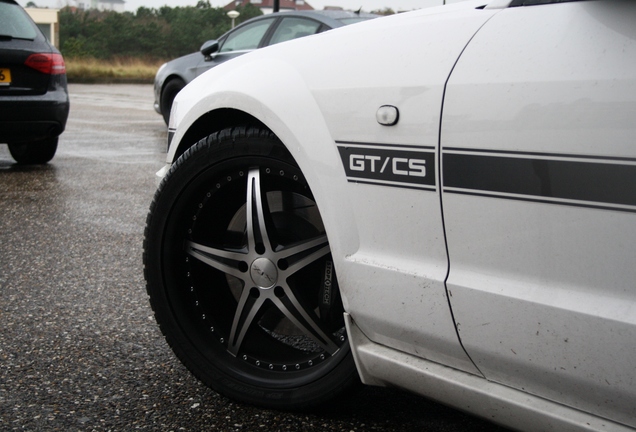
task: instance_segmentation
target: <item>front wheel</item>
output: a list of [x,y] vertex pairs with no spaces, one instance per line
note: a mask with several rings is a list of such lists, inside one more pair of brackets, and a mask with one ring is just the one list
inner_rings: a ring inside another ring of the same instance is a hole
[[184,364],[208,386],[231,398],[266,407],[289,409],[320,404],[354,386],[358,379],[344,325],[343,309],[328,241],[316,202],[302,174],[287,151],[271,132],[255,129],[236,128],[212,135],[187,151],[173,166],[156,193],[147,221],[144,246],[144,259],[147,288],[157,321],[172,348]]
[[12,143],[8,144],[9,150],[12,157],[20,164],[44,164],[50,161],[54,156],[56,152],[58,144],[58,137],[27,143]]

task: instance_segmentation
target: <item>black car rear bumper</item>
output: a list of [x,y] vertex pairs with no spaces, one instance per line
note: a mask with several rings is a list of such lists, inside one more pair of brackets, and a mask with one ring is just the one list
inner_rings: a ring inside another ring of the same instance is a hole
[[70,106],[67,92],[65,88],[59,87],[55,90],[50,90],[42,95],[32,96],[0,97],[0,143],[31,142],[59,136],[64,131],[69,112]]

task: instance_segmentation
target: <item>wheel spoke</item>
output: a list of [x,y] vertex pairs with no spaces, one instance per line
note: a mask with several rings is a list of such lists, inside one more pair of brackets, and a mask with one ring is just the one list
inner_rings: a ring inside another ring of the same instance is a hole
[[308,240],[292,246],[287,247],[282,250],[277,252],[277,257],[282,258],[289,258],[295,255],[299,255],[313,248],[315,248],[321,245],[327,245],[328,243],[326,235],[322,235],[313,239]]
[[289,288],[284,288],[285,295],[281,297],[276,296],[272,296],[271,299],[284,315],[300,329],[304,334],[312,339],[323,349],[332,356],[339,348],[337,344],[330,338],[325,330],[321,327],[315,314],[309,312],[304,309],[298,300]]
[[260,243],[270,250],[273,248],[269,238],[265,221],[265,215],[267,212],[267,204],[266,193],[262,189],[260,173],[259,168],[252,168],[249,172],[248,178],[247,195],[246,199],[247,207],[246,211],[248,246],[248,250],[251,252],[255,250],[256,246]]
[[[281,272],[281,277],[285,279],[319,259],[330,253],[329,245],[325,242],[324,246],[317,250],[304,257],[290,263],[288,268],[282,271]],[[303,252],[308,250],[312,248],[305,248]],[[317,245],[323,244],[322,242]]]
[[[245,259],[245,254],[238,252],[229,251],[208,247],[188,240],[185,247],[186,253],[213,268],[236,277],[245,281],[246,276],[245,273],[241,272],[238,267],[238,263]],[[234,267],[229,263],[235,263]]]
[[256,296],[252,295],[252,290],[246,287],[243,291],[236,310],[232,326],[228,343],[228,350],[232,355],[236,356],[241,347],[242,343],[247,332],[255,317],[265,300],[265,296]]

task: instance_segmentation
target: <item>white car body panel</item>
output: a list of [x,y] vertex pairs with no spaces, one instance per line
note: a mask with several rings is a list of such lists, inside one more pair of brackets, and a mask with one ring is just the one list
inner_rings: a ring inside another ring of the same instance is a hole
[[[519,158],[529,161],[535,171],[527,179],[527,183],[543,181],[542,192],[490,192],[478,185],[475,190],[444,186],[443,202],[451,266],[448,287],[452,294],[451,303],[464,347],[486,378],[636,427],[636,383],[633,347],[636,336],[636,265],[636,206],[618,202],[599,202],[592,191],[606,176],[603,170],[621,170],[625,166],[636,166],[636,12],[636,3],[625,4],[619,11],[615,2],[573,2],[527,8],[510,8],[495,16],[475,37],[462,56],[450,80],[445,101],[442,135],[442,163],[455,156],[477,165],[496,157],[512,161],[521,169]],[[586,173],[578,178],[568,171],[552,172],[559,164],[583,164]],[[502,171],[497,175],[512,182],[525,176]],[[635,185],[617,185],[627,196]]]
[[[423,196],[421,191],[346,183],[335,142],[347,143],[354,138],[356,142],[423,147],[433,156],[438,135],[443,86],[466,42],[496,12],[476,10],[477,1],[454,6],[413,12],[398,29],[392,23],[394,17],[366,22],[305,39],[306,49],[294,53],[293,63],[282,59],[296,46],[295,41],[260,50],[232,61],[232,74],[223,74],[224,64],[201,76],[179,94],[174,103],[179,107],[171,121],[180,124],[174,139],[177,143],[189,125],[202,115],[218,107],[233,108],[249,113],[267,125],[287,146],[310,183],[318,185],[315,192],[335,255],[345,259],[335,259],[345,307],[355,318],[358,325],[375,341],[479,375],[459,343],[448,305],[444,283],[447,271],[447,261],[438,196],[434,188]],[[422,41],[422,55],[410,58],[411,66],[396,73],[389,65],[404,61],[403,54],[379,49],[386,40],[388,31],[390,37]],[[376,123],[376,110],[386,104],[400,105],[400,126],[387,128]],[[347,49],[353,52],[368,52],[369,64],[347,64],[348,53],[336,50],[345,36],[352,36]],[[408,201],[415,211],[394,214],[384,211]],[[388,215],[398,231],[377,231]],[[321,67],[321,51],[326,52],[335,65],[327,70]],[[281,95],[279,87],[264,83],[282,82],[294,91]],[[427,52],[440,60],[434,64],[421,63],[428,58]],[[324,87],[325,82],[339,82],[336,88]],[[406,299],[398,304],[386,300],[396,297]],[[171,161],[177,148],[173,144],[168,157]],[[259,70],[258,81],[253,76],[255,68]],[[377,62],[378,52],[382,53],[382,63]],[[421,117],[431,119],[422,124]],[[214,92],[212,97],[200,96]],[[429,171],[438,172],[433,165]],[[381,87],[381,92],[370,91]]]
[[[400,19],[400,27],[393,26],[393,19],[379,20],[374,26],[358,27],[356,38],[348,41],[347,51],[337,50],[329,56],[333,63],[328,69],[320,68],[320,59],[311,55],[299,62],[304,77],[323,115],[331,136],[330,142],[320,143],[321,153],[337,144],[340,151],[350,151],[348,163],[364,170],[381,170],[381,162],[373,151],[409,149],[428,151],[434,163],[444,85],[466,42],[495,13],[476,10],[474,4],[469,7],[436,9],[421,11]],[[322,208],[339,195],[347,197],[357,232],[355,242],[347,241],[346,232],[338,229],[342,216],[335,214],[330,238],[336,237],[340,244],[335,255],[345,257],[337,266],[346,308],[369,338],[381,344],[478,374],[459,345],[449,309],[444,283],[447,271],[447,259],[444,241],[439,199],[435,186],[424,192],[420,189],[392,188],[383,185],[344,181],[342,172],[327,176],[317,171],[328,197]],[[376,121],[376,111],[383,105],[399,106],[400,120],[394,128],[381,125]],[[416,43],[419,52],[405,59],[403,51],[380,49],[388,40],[398,40],[402,38]],[[363,61],[349,62],[350,52],[360,53]],[[410,211],[398,212],[390,210],[402,207],[409,202]],[[437,166],[426,166],[429,176],[437,172]],[[370,150],[375,160],[360,160]],[[333,34],[334,45],[340,43],[338,34]],[[405,65],[397,71],[392,67],[393,63]],[[392,230],[377,229],[392,224]],[[339,213],[340,205],[333,210]]]
[[483,379],[471,374],[382,346],[370,341],[355,324],[349,315],[345,314],[348,332],[354,351],[355,361],[364,384],[380,386],[397,386],[423,395],[467,412],[483,416],[494,422],[517,430],[570,432],[579,431],[603,431],[620,432],[634,431],[631,428],[524,392]]
[[[271,129],[291,152],[311,187],[325,224],[343,298],[354,357],[364,383],[401,386],[512,427],[533,430],[617,430],[636,426],[636,365],[632,354],[636,331],[636,265],[636,207],[629,202],[597,202],[570,197],[528,199],[509,192],[480,193],[447,183],[444,163],[466,156],[535,159],[542,163],[592,163],[620,167],[636,165],[636,39],[634,6],[628,14],[615,16],[610,2],[595,1],[512,8],[498,0],[483,10],[473,1],[379,19],[257,51],[217,67],[196,79],[177,95],[170,122],[174,135],[168,155],[169,165],[182,148],[195,143],[181,142],[192,124],[211,111],[230,108],[249,114]],[[422,155],[431,184],[400,182],[399,175],[415,175],[424,163],[412,165],[405,154]],[[400,116],[396,126],[379,126],[375,114],[383,104],[398,107]],[[370,176],[388,167],[393,170],[393,178]],[[396,45],[413,44],[417,49],[397,50]],[[394,153],[401,157],[377,156]]]

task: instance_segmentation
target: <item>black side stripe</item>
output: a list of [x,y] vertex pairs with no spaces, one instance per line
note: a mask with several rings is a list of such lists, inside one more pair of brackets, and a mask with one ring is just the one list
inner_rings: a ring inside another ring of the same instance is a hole
[[445,148],[442,159],[444,192],[496,197],[501,198],[619,210],[636,212],[636,163],[634,159],[622,158],[597,158],[560,155],[556,157],[535,157],[523,154],[502,153],[498,155],[471,153],[465,150],[461,153],[447,152]]

